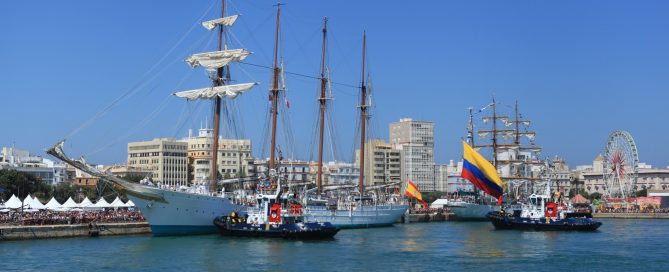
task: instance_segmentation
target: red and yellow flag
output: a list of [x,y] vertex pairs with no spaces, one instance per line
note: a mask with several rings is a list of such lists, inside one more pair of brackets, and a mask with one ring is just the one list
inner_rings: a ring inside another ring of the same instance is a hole
[[420,201],[426,209],[428,207],[427,203],[422,199],[422,196],[418,186],[409,179],[408,182],[405,195],[409,197],[414,198]]

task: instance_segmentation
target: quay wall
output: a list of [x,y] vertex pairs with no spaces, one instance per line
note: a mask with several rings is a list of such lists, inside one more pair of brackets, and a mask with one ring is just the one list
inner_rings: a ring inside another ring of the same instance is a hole
[[603,218],[624,219],[669,219],[669,213],[593,213],[593,218]]
[[97,224],[97,228],[92,228],[87,224],[65,225],[22,226],[0,226],[0,241],[15,240],[47,239],[58,238],[81,237],[91,236],[91,232],[97,230],[98,236],[122,235],[145,234],[151,233],[149,226],[147,222],[129,222],[127,223],[103,223]]
[[404,223],[430,222],[436,222],[453,220],[455,214],[451,213],[433,213],[431,214],[412,214],[404,215],[403,222]]

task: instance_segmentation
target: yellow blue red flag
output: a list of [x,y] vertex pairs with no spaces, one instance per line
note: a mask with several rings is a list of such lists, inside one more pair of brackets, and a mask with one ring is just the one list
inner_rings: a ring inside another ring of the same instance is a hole
[[470,145],[463,141],[463,166],[461,176],[462,177],[468,180],[477,187],[492,196],[498,199],[498,205],[501,205],[503,198],[503,194],[505,187],[498,175],[495,167],[488,161],[471,147]]
[[427,208],[428,207],[426,202],[422,199],[422,195],[417,185],[414,183],[409,179],[405,194],[405,195],[418,200],[422,203],[425,208]]

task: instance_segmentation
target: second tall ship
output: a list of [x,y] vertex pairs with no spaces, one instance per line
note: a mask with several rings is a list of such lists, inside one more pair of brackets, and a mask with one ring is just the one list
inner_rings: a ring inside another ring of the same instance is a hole
[[[482,116],[483,124],[490,127],[482,130],[475,130],[473,109],[469,109],[468,132],[467,139],[470,145],[477,150],[483,148],[489,151],[492,162],[504,183],[508,189],[505,193],[507,202],[510,202],[528,192],[532,188],[532,183],[540,178],[533,174],[532,166],[544,164],[538,158],[542,148],[535,145],[536,132],[529,130],[530,120],[523,119],[519,112],[517,101],[514,107],[514,116],[498,115],[498,103],[494,98],[491,103],[478,112],[485,112],[489,109],[491,115]],[[494,198],[486,195],[475,188],[473,196],[450,201],[449,206],[458,220],[487,221],[486,215],[492,211],[498,211],[499,207],[495,202]],[[482,141],[475,141],[477,135]],[[485,143],[487,138],[489,142]]]
[[[365,69],[366,45],[366,33],[363,36],[360,95],[360,103],[358,107],[360,111],[360,170],[357,186],[333,186],[338,188],[329,195],[325,194],[322,178],[323,158],[323,141],[326,105],[327,100],[325,93],[329,80],[327,76],[325,65],[325,54],[327,46],[327,18],[323,25],[323,40],[321,62],[321,84],[319,102],[320,106],[319,117],[319,139],[316,182],[316,196],[307,195],[304,199],[306,205],[305,216],[309,220],[321,222],[329,222],[340,228],[360,228],[390,226],[399,221],[408,209],[401,196],[387,196],[377,192],[385,186],[396,186],[400,183],[382,185],[377,188],[365,188],[364,176],[365,170],[366,121],[369,116],[367,112],[368,108],[367,100],[368,100]],[[370,194],[376,189],[377,194]]]

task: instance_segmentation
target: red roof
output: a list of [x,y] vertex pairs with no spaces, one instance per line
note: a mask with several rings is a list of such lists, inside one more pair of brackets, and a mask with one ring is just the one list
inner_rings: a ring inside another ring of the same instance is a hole
[[572,198],[572,203],[590,203],[590,201],[581,195],[579,194],[576,195],[576,196]]

